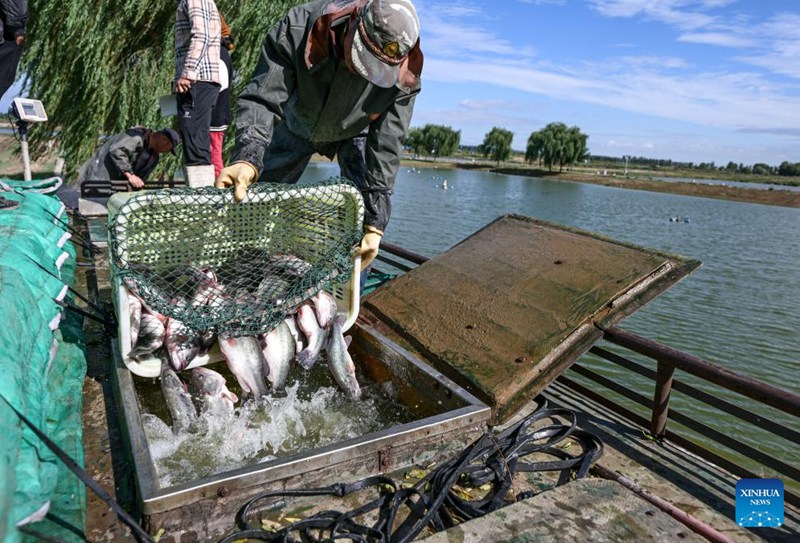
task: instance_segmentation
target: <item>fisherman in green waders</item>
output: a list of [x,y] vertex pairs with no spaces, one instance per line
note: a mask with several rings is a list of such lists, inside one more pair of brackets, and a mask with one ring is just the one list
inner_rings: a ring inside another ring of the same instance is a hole
[[314,153],[337,158],[343,176],[353,181],[363,193],[365,207],[364,235],[356,253],[362,257],[362,273],[366,272],[378,253],[380,241],[391,215],[390,197],[399,165],[401,145],[411,120],[415,98],[419,92],[423,58],[419,43],[419,19],[410,0],[322,0],[293,8],[267,35],[253,79],[238,98],[236,144],[230,165],[222,170],[216,181],[217,188],[233,187],[236,201],[244,200],[248,187],[255,181],[293,183],[298,181]]

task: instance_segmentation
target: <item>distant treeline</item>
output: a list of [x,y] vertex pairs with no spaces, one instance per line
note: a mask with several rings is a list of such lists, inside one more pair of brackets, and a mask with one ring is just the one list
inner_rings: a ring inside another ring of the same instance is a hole
[[[800,176],[800,163],[792,163],[785,161],[778,166],[774,166],[764,163],[759,163],[748,165],[731,161],[724,165],[717,166],[713,161],[706,163],[681,162],[670,160],[628,156],[627,161],[629,167],[640,167],[650,169],[657,169],[721,171],[732,173],[763,175]],[[587,161],[594,163],[624,165],[625,157],[614,157],[598,155],[591,155]]]
[[[478,146],[460,146],[461,133],[448,126],[427,124],[423,127],[410,129],[404,141],[404,146],[415,154],[436,157],[452,156],[460,149],[462,153],[467,152],[483,156],[499,163],[508,159],[515,153],[512,149],[513,132],[500,127],[494,127],[485,135],[483,143]],[[563,123],[551,123],[542,129],[530,134],[524,158],[527,163],[537,163],[550,169],[557,167],[561,171],[563,167],[585,161],[588,156],[587,142],[589,138],[576,126],[568,127]]]
[[629,168],[639,168],[655,170],[690,170],[762,175],[800,176],[800,163],[783,162],[777,167],[762,162],[751,165],[730,161],[724,166],[709,162],[694,163],[634,156],[615,157],[591,154],[587,147],[588,137],[577,127],[568,127],[562,123],[550,123],[542,129],[530,134],[525,152],[511,149],[512,132],[496,126],[486,134],[481,145],[460,145],[461,133],[448,126],[428,124],[421,128],[412,128],[404,142],[407,148],[416,154],[437,157],[453,156],[457,154],[482,156],[497,161],[507,160],[512,156],[523,158],[528,163],[537,163],[548,168],[587,164],[623,167],[626,163]]

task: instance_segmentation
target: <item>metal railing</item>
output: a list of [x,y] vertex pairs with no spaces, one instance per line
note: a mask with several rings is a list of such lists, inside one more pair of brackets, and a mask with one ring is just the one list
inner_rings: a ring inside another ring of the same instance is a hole
[[[691,452],[740,477],[757,478],[762,476],[742,465],[745,458],[793,481],[795,487],[800,487],[800,469],[751,446],[725,432],[696,420],[668,405],[673,390],[721,411],[800,447],[800,432],[674,378],[675,371],[679,370],[800,419],[800,395],[734,372],[700,358],[615,327],[604,330],[604,340],[654,360],[656,364],[656,371],[599,346],[591,347],[590,353],[654,382],[653,397],[649,398],[579,363],[572,366],[571,371],[650,410],[651,415],[649,420],[592,388],[587,387],[564,375],[559,377],[560,382],[611,410],[650,432],[656,439],[665,439]],[[429,259],[390,243],[383,243],[377,260],[405,272]],[[704,436],[708,440],[733,451],[739,460],[734,461],[668,428],[669,419]],[[784,500],[800,508],[800,496],[787,488]]]
[[[796,447],[800,446],[800,432],[764,416],[673,378],[676,369],[800,419],[800,396],[779,388],[737,373],[697,357],[647,339],[616,327],[604,331],[604,340],[656,361],[656,371],[599,346],[591,347],[590,352],[603,359],[655,382],[653,396],[649,398],[579,363],[570,368],[577,374],[650,410],[650,421],[622,406],[596,390],[582,385],[564,374],[558,379],[569,387],[645,428],[649,428],[653,437],[667,440],[741,477],[756,478],[761,476],[744,466],[741,460],[746,459],[765,467],[784,478],[794,481],[794,487],[800,486],[800,469],[737,439],[728,433],[701,422],[670,406],[670,395],[674,390],[785,440]],[[712,441],[736,453],[740,460],[732,460],[666,427],[670,420],[704,436],[706,440]],[[800,507],[800,499],[796,493],[787,489],[785,493],[786,501]]]

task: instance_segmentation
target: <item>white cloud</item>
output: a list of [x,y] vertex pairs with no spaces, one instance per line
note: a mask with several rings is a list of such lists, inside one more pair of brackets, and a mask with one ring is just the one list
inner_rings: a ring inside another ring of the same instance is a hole
[[[463,100],[456,106],[435,111],[418,109],[414,118],[415,126],[427,122],[449,124],[462,131],[462,142],[479,142],[491,126],[504,126],[515,132],[516,147],[531,131],[554,119],[547,110],[573,110],[588,111],[584,105],[598,105],[620,111],[651,116],[653,126],[659,125],[656,117],[704,127],[703,133],[727,130],[734,134],[764,134],[789,140],[780,152],[793,148],[791,138],[800,137],[800,85],[772,74],[800,78],[800,14],[780,13],[759,21],[750,13],[729,9],[722,13],[715,11],[732,4],[731,0],[586,0],[595,11],[605,17],[635,17],[668,25],[675,30],[675,41],[735,50],[736,55],[710,65],[701,65],[702,58],[641,54],[566,65],[554,59],[539,59],[533,47],[492,29],[500,16],[468,0],[456,3],[419,1],[418,8],[427,23],[423,26],[423,47],[427,55],[423,83],[464,84],[465,88],[492,86],[525,93],[532,98],[528,104],[503,100]],[[675,158],[689,156],[688,160],[707,161],[722,156],[735,156],[737,160],[774,162],[778,155],[765,156],[769,147],[716,144],[697,135],[634,135],[631,131],[616,136],[596,131],[597,138],[590,146],[611,154],[616,148],[625,153]]]
[[566,0],[516,0],[519,2],[527,4],[538,5],[564,5],[566,2]]
[[655,144],[648,142],[634,142],[632,141],[622,142],[614,140],[605,141],[605,147],[610,149],[628,152],[634,151],[641,152],[651,151],[656,148]]
[[527,44],[521,45],[513,44],[507,39],[499,37],[481,25],[480,21],[489,18],[479,6],[464,2],[457,3],[424,3],[417,6],[423,21],[421,43],[427,57],[433,54],[440,57],[453,57],[462,59],[466,56],[491,55],[514,58],[522,62],[536,57],[536,49]]
[[[652,68],[675,69],[687,68],[689,65],[684,59],[677,57],[651,56],[644,55],[642,56],[622,56],[618,60],[614,59],[609,60],[608,63],[614,63],[625,67],[625,71],[634,67],[640,69],[647,67]],[[605,70],[605,66],[600,66],[599,69]]]
[[620,17],[629,18],[639,16],[649,20],[659,21],[687,30],[705,27],[716,21],[715,17],[701,12],[704,10],[723,6],[727,3],[723,0],[715,1],[669,0],[589,0],[589,4],[600,14],[607,17]]
[[486,83],[542,95],[561,100],[570,100],[616,108],[626,111],[729,129],[746,130],[800,126],[800,97],[785,94],[780,87],[770,83],[756,73],[708,73],[689,76],[668,74],[645,67],[627,66],[622,67],[617,64],[586,66],[581,75],[567,75],[533,67],[527,68],[496,61],[490,64],[431,58],[426,67],[426,79],[451,83]]
[[773,16],[768,21],[753,28],[753,32],[764,38],[764,47],[739,56],[736,60],[749,63],[772,71],[778,74],[800,79],[800,34],[797,30],[800,26],[800,14],[788,13],[781,13]]
[[462,129],[462,142],[475,141],[476,137],[481,139],[489,126],[503,126],[514,131],[527,131],[523,137],[528,137],[532,125],[542,124],[540,120],[531,117],[531,103],[527,103],[504,100],[483,100],[467,99],[459,102],[454,109],[415,111],[413,126],[420,126],[427,123],[451,125],[455,129]]
[[686,33],[679,36],[677,41],[719,46],[724,47],[741,48],[753,46],[757,45],[754,40],[745,36],[738,35],[722,32],[696,32],[694,33]]
[[[467,23],[456,18],[444,24],[441,12],[451,4],[437,3],[430,6],[426,54],[425,80],[452,83],[485,83],[560,100],[569,100],[621,109],[627,111],[734,130],[771,130],[800,125],[800,99],[797,88],[778,85],[756,70],[693,66],[683,58],[658,55],[624,56],[603,61],[569,66],[550,65],[536,60],[530,48],[518,46],[480,26],[483,16],[469,18]],[[736,59],[779,73],[800,77],[800,37],[795,29],[800,25],[800,14],[777,14],[767,21],[746,28],[726,26],[709,16],[702,19],[703,32],[684,32],[678,39],[722,46],[742,48],[756,44],[755,36],[769,36],[769,51],[751,47]],[[727,6],[732,2],[725,0],[588,0],[593,7],[607,16],[646,16],[685,28],[685,22],[673,22],[685,15]],[[464,12],[476,9],[474,4],[463,2],[455,4]],[[700,17],[688,26],[699,24]]]
[[[436,4],[435,8],[428,8],[439,17],[444,18],[457,17],[470,17],[482,15],[482,8],[471,3],[467,2],[448,2],[446,3],[440,3]],[[427,10],[425,12],[427,17],[428,15]],[[423,5],[418,7],[424,7],[424,3]]]

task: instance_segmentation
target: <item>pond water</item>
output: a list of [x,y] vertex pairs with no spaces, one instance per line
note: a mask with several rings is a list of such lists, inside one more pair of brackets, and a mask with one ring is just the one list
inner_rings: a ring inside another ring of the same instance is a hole
[[[800,209],[745,203],[466,170],[401,168],[395,187],[392,218],[386,232],[386,240],[428,257],[441,253],[501,215],[515,213],[591,231],[613,239],[700,260],[704,266],[620,324],[622,328],[795,393],[800,393],[800,237]],[[791,464],[800,464],[800,447],[748,430],[740,437],[758,447],[778,450]],[[583,359],[617,380],[629,380],[645,396],[652,397],[652,382],[639,382],[628,372],[588,356]],[[758,405],[748,405],[740,396],[713,388],[709,390],[757,413],[797,428],[797,420]],[[705,422],[710,418],[733,431],[742,426],[737,419],[729,419],[715,411],[692,403],[691,416]],[[303,181],[321,180],[338,174],[336,163],[318,162],[308,168]],[[671,406],[681,409],[685,399],[675,392]],[[691,217],[691,222],[670,222],[671,216]],[[675,377],[694,383],[686,374]]]

